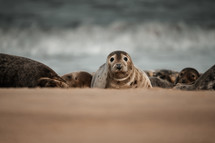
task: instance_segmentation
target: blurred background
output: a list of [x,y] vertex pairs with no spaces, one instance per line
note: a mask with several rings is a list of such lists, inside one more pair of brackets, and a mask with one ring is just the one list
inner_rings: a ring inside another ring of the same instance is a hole
[[84,70],[90,72],[96,71],[106,60],[107,55],[114,50],[123,50],[129,53],[136,65],[144,70],[159,69],[168,69],[180,71],[184,67],[193,67],[203,73],[215,63],[215,0],[118,0],[0,0],[0,52],[10,54],[27,57],[42,62],[55,70],[58,74],[62,75],[70,72]]

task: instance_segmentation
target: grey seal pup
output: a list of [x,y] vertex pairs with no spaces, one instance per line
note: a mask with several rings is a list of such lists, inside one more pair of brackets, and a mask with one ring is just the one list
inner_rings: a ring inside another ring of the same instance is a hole
[[118,89],[137,88],[152,88],[151,82],[145,72],[136,67],[135,67],[129,54],[123,51],[114,51],[107,56],[106,63],[101,66],[95,73],[92,79],[91,86],[93,88],[111,88]]

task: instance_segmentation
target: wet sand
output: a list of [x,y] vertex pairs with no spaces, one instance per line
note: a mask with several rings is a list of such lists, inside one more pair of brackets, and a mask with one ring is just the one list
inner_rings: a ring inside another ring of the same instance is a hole
[[19,89],[0,89],[0,143],[61,143],[98,143],[178,143],[211,143],[215,142],[215,91],[186,91],[155,89],[147,90],[141,89],[119,90],[83,89],[39,89],[41,88],[29,89],[25,88]]

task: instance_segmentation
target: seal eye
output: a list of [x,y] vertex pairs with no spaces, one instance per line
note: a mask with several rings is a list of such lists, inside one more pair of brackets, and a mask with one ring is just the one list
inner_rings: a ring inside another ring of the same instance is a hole
[[195,79],[195,75],[193,74],[192,73],[192,78]]
[[126,58],[125,56],[124,59],[127,63],[128,59],[127,56]]
[[114,60],[113,56],[110,60],[110,62],[113,62]]

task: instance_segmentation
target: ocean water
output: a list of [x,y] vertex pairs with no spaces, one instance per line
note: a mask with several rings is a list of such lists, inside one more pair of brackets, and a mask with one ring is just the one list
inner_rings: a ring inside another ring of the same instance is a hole
[[0,52],[27,57],[43,63],[55,70],[58,74],[62,75],[70,72],[84,70],[82,71],[95,72],[106,60],[106,58],[109,53],[116,50],[122,50],[128,52],[132,58],[135,65],[144,70],[163,69],[169,69],[179,71],[186,67],[195,67],[199,72],[204,72],[213,65],[215,64],[215,4],[213,0],[199,1],[180,1],[174,0],[171,2],[167,0],[155,0],[151,1],[147,0],[121,1],[97,1],[75,0],[71,1],[63,0],[62,1],[54,0],[38,1],[22,0],[18,3],[10,0],[4,2],[0,1]]

